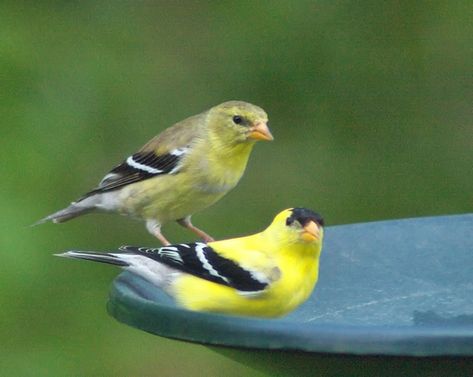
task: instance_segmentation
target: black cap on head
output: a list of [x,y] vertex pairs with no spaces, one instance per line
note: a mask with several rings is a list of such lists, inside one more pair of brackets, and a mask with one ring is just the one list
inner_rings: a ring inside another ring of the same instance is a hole
[[303,208],[293,208],[291,216],[286,219],[286,225],[291,225],[296,219],[304,227],[309,221],[313,221],[319,225],[324,227],[324,221],[321,215],[309,209]]

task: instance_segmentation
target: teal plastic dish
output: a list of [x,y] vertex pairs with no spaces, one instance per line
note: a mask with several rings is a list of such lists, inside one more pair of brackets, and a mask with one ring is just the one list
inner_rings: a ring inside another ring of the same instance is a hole
[[[289,355],[303,354],[305,360],[315,357],[327,361],[327,357],[361,357],[410,358],[416,360],[428,357],[443,361],[441,367],[451,374],[473,368],[473,214],[407,219],[328,227],[325,233],[325,243],[321,259],[319,281],[310,299],[292,314],[279,319],[260,319],[193,312],[176,307],[172,300],[144,280],[128,273],[122,273],[114,282],[108,305],[109,313],[121,322],[160,336],[209,345],[229,347],[242,352],[258,349]],[[337,362],[334,358],[333,365],[336,371]],[[461,357],[462,364],[454,360]],[[350,366],[345,373],[350,374]]]

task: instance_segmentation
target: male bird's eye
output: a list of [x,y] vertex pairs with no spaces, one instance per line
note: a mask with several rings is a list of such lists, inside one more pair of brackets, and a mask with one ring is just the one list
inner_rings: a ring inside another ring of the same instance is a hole
[[243,123],[243,118],[241,116],[237,115],[235,115],[234,117],[233,115],[233,119],[232,117],[234,123],[236,124],[240,124]]
[[290,226],[298,228],[298,227],[302,227],[301,223],[296,219],[292,217],[290,217],[286,219],[286,226]]

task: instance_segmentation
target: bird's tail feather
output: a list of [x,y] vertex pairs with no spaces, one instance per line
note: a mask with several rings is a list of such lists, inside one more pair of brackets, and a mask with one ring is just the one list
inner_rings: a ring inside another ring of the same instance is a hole
[[107,253],[88,252],[82,251],[68,251],[63,253],[55,254],[57,256],[75,259],[79,259],[88,260],[114,265],[122,267],[127,267],[131,265],[125,261],[118,256],[113,254]]
[[41,224],[46,222],[51,221],[55,223],[62,223],[74,218],[90,212],[95,210],[99,199],[98,196],[91,196],[79,201],[71,203],[69,206],[50,215],[45,217],[33,224],[33,226]]
[[110,253],[102,253],[91,251],[77,251],[73,250],[58,254],[54,254],[57,256],[75,259],[80,259],[87,260],[109,264],[121,267],[147,280],[156,286],[165,289],[169,286],[172,280],[178,277],[177,271],[172,268],[144,255],[138,254],[132,251],[130,252],[126,252],[122,250]]

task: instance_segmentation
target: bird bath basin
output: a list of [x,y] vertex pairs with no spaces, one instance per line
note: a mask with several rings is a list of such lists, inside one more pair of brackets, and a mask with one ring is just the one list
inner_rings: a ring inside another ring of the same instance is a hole
[[129,273],[122,273],[114,282],[108,305],[109,313],[120,321],[156,335],[207,345],[218,352],[274,376],[302,376],[307,375],[362,376],[371,375],[394,376],[464,376],[473,375],[473,214],[407,219],[328,227],[325,232],[324,248],[321,256],[319,281],[310,299],[293,313],[280,319],[259,319],[193,312],[177,308],[170,299],[144,280]]

